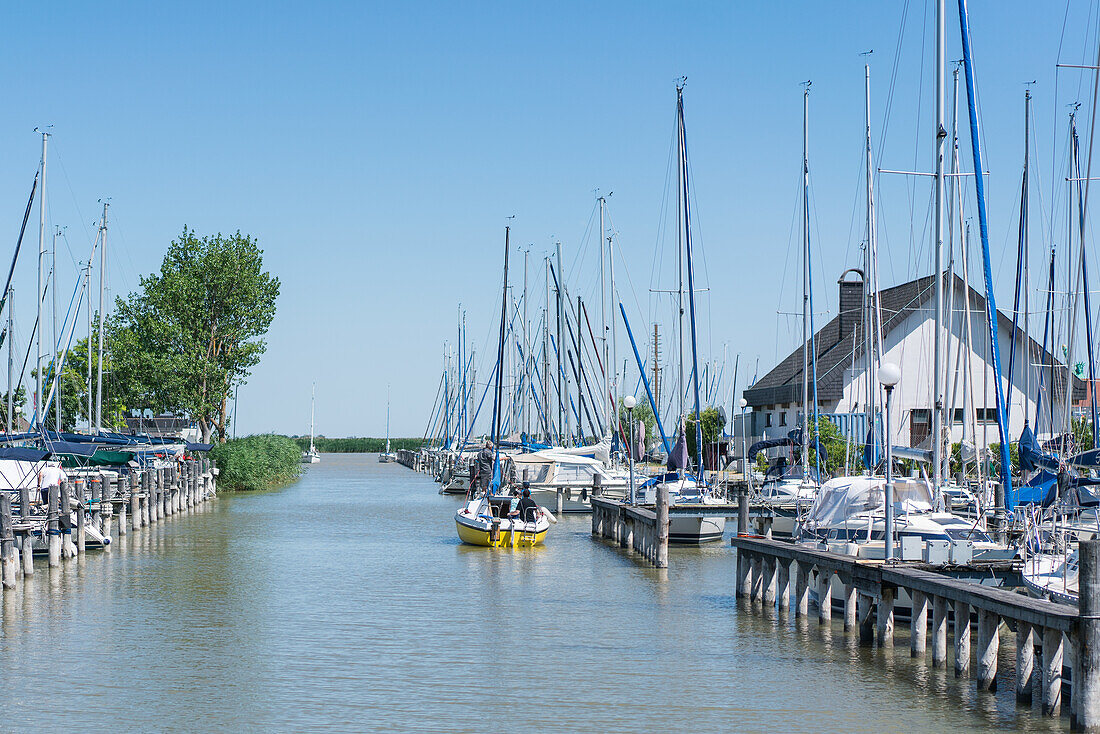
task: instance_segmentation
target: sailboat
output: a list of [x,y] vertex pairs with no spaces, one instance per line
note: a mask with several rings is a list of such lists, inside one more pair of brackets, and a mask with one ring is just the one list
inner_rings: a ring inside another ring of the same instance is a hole
[[315,392],[315,382],[311,394],[311,416],[310,439],[309,451],[302,452],[302,464],[311,464],[320,462],[320,456],[315,447],[314,442],[314,414]]
[[396,461],[396,456],[391,452],[389,431],[390,405],[389,393],[387,396],[387,408],[386,431],[386,442],[385,451],[379,455],[378,459],[379,463],[387,463]]
[[500,457],[502,405],[502,378],[507,317],[508,273],[508,259],[510,227],[506,227],[504,270],[504,286],[497,358],[493,412],[493,443],[495,447],[492,479],[485,493],[470,498],[454,515],[458,536],[463,543],[485,547],[518,546],[530,547],[542,543],[550,524],[549,512],[538,506],[530,508],[526,516],[511,515],[513,497],[501,492],[502,467]]

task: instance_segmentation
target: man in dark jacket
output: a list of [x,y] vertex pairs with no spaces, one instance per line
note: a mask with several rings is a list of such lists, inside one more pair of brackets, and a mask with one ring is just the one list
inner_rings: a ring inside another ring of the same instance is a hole
[[524,522],[530,523],[537,521],[539,510],[539,506],[530,496],[530,490],[525,487],[522,491],[522,495],[516,507],[510,514],[512,516],[517,516]]
[[476,484],[479,494],[486,493],[493,476],[494,464],[494,452],[492,442],[487,440],[484,445],[483,449],[479,452],[476,462]]

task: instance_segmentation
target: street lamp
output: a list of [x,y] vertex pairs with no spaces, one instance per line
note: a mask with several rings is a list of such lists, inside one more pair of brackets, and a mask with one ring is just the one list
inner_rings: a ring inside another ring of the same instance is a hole
[[884,535],[885,549],[885,559],[891,562],[894,558],[894,520],[892,474],[891,421],[891,413],[890,406],[892,391],[900,379],[901,375],[899,367],[892,363],[884,363],[879,369],[879,380],[886,392],[885,407],[885,453],[886,457],[885,488],[885,531]]
[[746,411],[748,403],[743,397],[740,401],[740,405],[742,412],[742,422],[741,426],[742,434],[742,469],[743,477],[747,483],[747,486],[751,488],[751,473],[749,470],[747,459],[747,444],[748,430],[746,424]]
[[632,414],[636,403],[636,398],[632,395],[628,395],[623,398],[623,403],[628,412],[628,424],[629,428],[628,443],[629,471],[629,500],[630,504],[635,504],[634,460],[633,454],[634,452],[635,431]]

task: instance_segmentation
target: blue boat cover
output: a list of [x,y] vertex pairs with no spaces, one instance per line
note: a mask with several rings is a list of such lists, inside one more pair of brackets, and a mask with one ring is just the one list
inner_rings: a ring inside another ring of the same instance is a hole
[[1058,458],[1043,451],[1043,450],[1026,421],[1019,440],[1019,456],[1020,466],[1023,471],[1034,471],[1041,468],[1053,471],[1058,471]]
[[189,452],[208,452],[213,448],[213,444],[197,443],[186,443],[185,450]]
[[45,460],[50,454],[50,452],[30,447],[14,446],[4,446],[0,448],[0,459],[6,459],[33,462],[37,462]]

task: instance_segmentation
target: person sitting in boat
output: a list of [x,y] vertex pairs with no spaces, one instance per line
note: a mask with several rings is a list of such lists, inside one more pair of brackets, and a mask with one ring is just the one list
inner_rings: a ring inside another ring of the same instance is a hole
[[519,517],[525,522],[534,522],[538,519],[539,508],[538,504],[530,497],[530,488],[524,487],[521,497],[515,508],[509,514],[510,517]]
[[475,485],[481,494],[486,493],[493,476],[494,464],[494,454],[492,441],[486,440],[482,450],[478,453],[475,470]]

